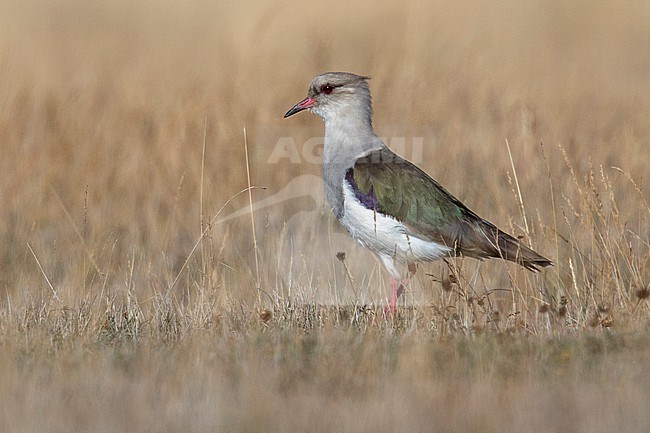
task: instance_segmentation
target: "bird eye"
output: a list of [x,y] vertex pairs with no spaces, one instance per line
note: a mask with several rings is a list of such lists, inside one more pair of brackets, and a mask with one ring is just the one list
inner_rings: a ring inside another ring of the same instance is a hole
[[326,84],[321,86],[321,92],[327,94],[331,94],[334,89],[334,87],[333,86],[329,84]]

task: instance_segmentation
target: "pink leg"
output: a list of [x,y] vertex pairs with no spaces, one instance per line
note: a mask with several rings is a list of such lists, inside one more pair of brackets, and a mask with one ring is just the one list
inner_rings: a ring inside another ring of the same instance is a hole
[[384,314],[389,315],[395,313],[398,299],[402,295],[404,291],[404,287],[408,284],[409,278],[404,279],[402,282],[391,276],[390,278],[391,292],[388,306],[384,310]]

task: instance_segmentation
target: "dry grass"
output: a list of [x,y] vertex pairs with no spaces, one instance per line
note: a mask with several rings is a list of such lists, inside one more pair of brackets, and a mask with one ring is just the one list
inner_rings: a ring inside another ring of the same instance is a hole
[[[0,385],[4,392],[1,431],[644,431],[650,423],[648,372],[650,264],[650,59],[647,2],[499,2],[495,4],[391,2],[220,5],[198,0],[187,3],[77,2],[4,2],[0,7],[0,225]],[[323,134],[321,121],[307,114],[283,121],[282,114],[304,95],[311,76],[328,69],[372,74],[377,130],[406,156],[411,157],[474,210],[523,239],[557,264],[537,276],[500,261],[422,265],[397,319],[386,321],[374,311],[386,298],[386,283],[377,261],[346,237],[323,204],[314,138]],[[243,127],[246,131],[251,167],[254,202],[275,204],[256,211],[256,249],[252,233],[247,188]],[[297,146],[292,158],[271,158],[279,146]]]

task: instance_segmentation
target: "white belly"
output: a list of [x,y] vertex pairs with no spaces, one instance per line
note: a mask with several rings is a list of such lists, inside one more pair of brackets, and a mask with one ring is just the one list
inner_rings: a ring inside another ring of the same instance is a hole
[[398,272],[390,267],[386,262],[396,261],[402,263],[406,262],[429,261],[446,257],[452,249],[438,243],[409,234],[407,228],[397,220],[366,208],[356,197],[346,181],[343,186],[344,198],[344,212],[339,221],[359,243],[377,253],[393,275]]

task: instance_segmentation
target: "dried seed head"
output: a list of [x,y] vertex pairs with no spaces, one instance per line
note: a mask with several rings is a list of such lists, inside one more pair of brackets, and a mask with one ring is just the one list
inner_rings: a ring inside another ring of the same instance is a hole
[[453,274],[450,274],[444,278],[444,275],[440,281],[442,286],[443,291],[448,292],[452,290],[453,289],[453,285],[457,283],[457,279],[456,278]]
[[549,304],[544,303],[539,306],[538,312],[544,314],[548,312],[549,310]]
[[357,306],[357,311],[362,314],[366,315],[372,313],[372,308],[368,305],[364,305],[366,304],[359,306]]
[[336,253],[336,258],[340,261],[342,262],[345,261],[346,257],[346,253],[342,251]]
[[564,295],[563,294],[560,298],[558,311],[558,315],[561,317],[565,317],[567,313],[567,308],[568,300],[566,296]]
[[648,286],[637,290],[635,293],[636,297],[640,300],[644,300],[649,298],[650,296],[650,286]]
[[261,311],[260,315],[260,319],[261,319],[263,323],[267,323],[271,320],[273,316],[272,312],[268,309],[265,309]]

